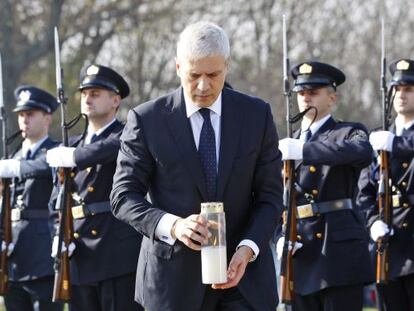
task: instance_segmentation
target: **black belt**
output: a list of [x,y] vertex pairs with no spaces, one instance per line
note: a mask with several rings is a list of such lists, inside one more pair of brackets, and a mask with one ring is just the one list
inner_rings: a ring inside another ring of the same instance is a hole
[[72,215],[74,219],[85,218],[85,217],[93,215],[108,212],[112,211],[111,210],[111,206],[109,201],[106,201],[102,202],[98,202],[89,204],[85,204],[74,206],[72,208]]
[[25,220],[36,219],[45,219],[49,218],[49,211],[47,210],[35,210],[37,209],[29,210],[17,208],[13,208],[12,210],[11,208],[11,220],[14,221],[19,221],[23,219]]
[[323,202],[313,203],[297,206],[297,218],[299,219],[311,217],[319,214],[323,214],[347,209],[352,209],[353,205],[351,199],[347,198],[348,199],[342,199],[330,201]]

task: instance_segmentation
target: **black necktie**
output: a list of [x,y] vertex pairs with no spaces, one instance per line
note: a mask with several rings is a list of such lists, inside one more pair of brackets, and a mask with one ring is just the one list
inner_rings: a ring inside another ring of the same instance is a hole
[[208,199],[210,202],[216,200],[217,171],[216,150],[215,139],[215,135],[214,130],[211,123],[210,114],[210,110],[206,108],[199,109],[199,111],[202,116],[204,120],[201,131],[200,136],[198,152],[200,157],[201,163],[204,171],[206,182]]
[[300,136],[300,139],[305,142],[308,142],[310,139],[312,135],[311,131],[309,130],[305,130],[307,131],[302,132]]
[[95,142],[97,140],[98,136],[94,133],[91,137],[90,142],[91,143]]
[[26,154],[25,160],[26,159],[27,160],[31,159],[31,150],[29,149]]

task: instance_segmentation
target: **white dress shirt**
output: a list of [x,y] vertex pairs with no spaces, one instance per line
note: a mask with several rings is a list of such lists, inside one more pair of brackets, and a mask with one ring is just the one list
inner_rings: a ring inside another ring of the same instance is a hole
[[404,123],[402,119],[397,116],[395,120],[395,128],[396,126],[395,132],[396,136],[402,136],[402,133],[404,129],[407,130],[414,124],[414,120],[410,121],[406,123]]

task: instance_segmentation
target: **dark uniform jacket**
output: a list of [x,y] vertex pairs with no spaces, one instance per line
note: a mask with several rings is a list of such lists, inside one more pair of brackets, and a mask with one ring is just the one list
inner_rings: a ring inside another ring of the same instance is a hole
[[[393,209],[393,225],[394,235],[390,236],[389,241],[389,278],[394,278],[414,273],[414,209],[413,211],[414,200],[414,125],[409,130],[404,132],[402,136],[395,136],[393,144],[393,151],[390,155],[390,172],[393,185],[393,202],[395,203]],[[358,198],[359,205],[366,211],[368,228],[372,225],[374,221],[379,219],[377,198],[378,184],[378,166],[375,159],[373,164],[362,172],[359,183],[360,191]],[[372,257],[375,265],[376,251],[375,243],[371,240]],[[394,125],[391,130],[394,131]]]
[[[200,213],[200,203],[207,201],[207,192],[203,172],[194,140],[190,123],[187,117],[182,88],[172,93],[131,110],[123,135],[111,200],[114,214],[144,234],[137,272],[136,300],[149,310],[178,311],[191,311],[200,310],[206,287],[201,281],[201,256],[199,251],[192,250],[177,240],[172,246],[157,239],[154,234],[158,221],[167,212],[183,217]],[[255,261],[248,264],[245,273],[238,286],[241,293],[254,309],[260,311],[274,311],[277,304],[275,271],[269,241],[281,214],[282,204],[281,155],[277,148],[277,136],[269,105],[258,99],[224,88],[222,92],[221,138],[217,186],[217,200],[223,202],[226,215],[226,233],[228,260],[232,258],[238,244],[242,239],[250,239],[258,245],[260,253]],[[144,199],[148,190],[151,196],[152,204]]]
[[[73,284],[83,285],[134,272],[138,259],[141,237],[132,227],[116,219],[112,214],[108,205],[108,210],[105,212],[74,219],[74,240],[76,248],[70,260],[71,275]],[[81,136],[73,137],[69,140],[69,145],[76,146],[74,154],[76,166],[74,170],[75,175],[72,190],[75,194],[73,203],[74,207],[82,203],[86,205],[100,202],[109,204],[109,197],[112,187],[112,179],[115,171],[116,161],[120,143],[119,139],[124,126],[119,121],[115,121],[97,137],[97,140],[85,146]]]
[[9,259],[9,278],[13,281],[24,281],[31,280],[46,276],[53,275],[53,264],[51,256],[51,235],[49,221],[48,204],[53,186],[52,177],[52,171],[46,161],[46,151],[59,144],[48,137],[31,156],[30,159],[22,159],[21,149],[16,152],[13,156],[14,159],[21,159],[20,166],[21,178],[14,178],[11,187],[11,200],[12,214],[19,215],[20,220],[12,221],[12,237],[15,248]]
[[[368,250],[368,236],[360,213],[353,203],[353,208],[325,213],[307,218],[299,219],[297,224],[298,240],[304,245],[294,256],[294,271],[295,291],[302,295],[313,293],[328,287],[358,284],[372,281],[373,277]],[[312,200],[316,203],[344,199],[351,199],[354,203],[357,191],[357,183],[361,169],[370,164],[372,150],[367,138],[366,130],[360,123],[338,122],[330,117],[303,147],[303,161],[296,161],[297,201],[298,206],[306,204]]]

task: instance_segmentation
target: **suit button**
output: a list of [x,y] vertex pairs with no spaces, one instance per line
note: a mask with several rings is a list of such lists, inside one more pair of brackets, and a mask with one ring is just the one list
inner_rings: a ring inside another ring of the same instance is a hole
[[317,234],[316,232],[316,236],[318,239],[322,239],[323,236],[322,233],[318,232]]
[[319,195],[318,194],[318,190],[316,189],[314,189],[311,191],[313,196]]
[[297,235],[297,237],[296,237],[298,241],[302,240],[302,239],[301,235]]
[[89,186],[87,189],[88,192],[94,192],[94,187],[93,186]]
[[404,187],[407,187],[407,183],[404,181],[400,184]]
[[409,164],[407,162],[403,162],[402,164],[402,168],[406,169],[407,167],[408,169]]
[[80,235],[78,232],[75,232],[73,235],[74,238],[77,239],[81,236]]
[[99,233],[95,230],[93,229],[92,228],[91,233],[94,237],[95,236]]
[[408,223],[404,222],[402,225],[403,228],[407,228],[408,227]]
[[408,208],[409,206],[409,204],[408,203],[404,203],[401,205],[405,208]]
[[310,166],[309,169],[310,174],[311,173],[315,173],[316,171],[316,167],[314,166]]

